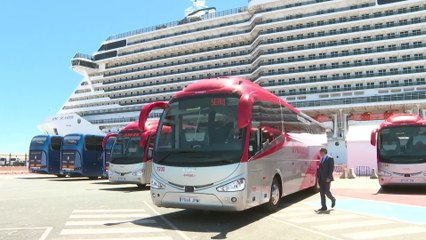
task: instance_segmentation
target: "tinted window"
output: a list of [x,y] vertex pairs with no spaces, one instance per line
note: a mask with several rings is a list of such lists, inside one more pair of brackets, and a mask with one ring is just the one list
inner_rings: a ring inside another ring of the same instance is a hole
[[63,140],[64,145],[78,145],[79,141],[81,140],[81,136],[76,136],[72,135],[70,136],[65,136],[64,138],[64,142]]
[[60,137],[51,137],[51,149],[56,151],[60,150],[61,145],[62,141],[62,138]]
[[391,127],[383,129],[379,132],[379,140],[378,147],[379,157],[380,161],[392,163],[417,163],[426,162],[426,127],[420,126],[404,126],[402,127]]
[[34,137],[31,142],[31,146],[40,146],[44,145],[47,139],[47,136],[40,136],[38,137]]
[[85,149],[89,151],[101,151],[103,150],[102,145],[103,137],[97,136],[86,136],[85,139]]

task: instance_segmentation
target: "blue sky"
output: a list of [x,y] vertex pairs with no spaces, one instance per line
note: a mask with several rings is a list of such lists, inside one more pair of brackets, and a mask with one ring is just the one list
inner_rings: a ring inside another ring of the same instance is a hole
[[[83,78],[71,70],[71,58],[78,52],[89,54],[93,54],[107,37],[125,32],[182,19],[186,8],[192,5],[191,0],[122,0],[118,1],[104,0],[75,0],[69,1],[47,0],[1,0],[0,5],[0,70],[0,125],[1,129],[0,146],[0,153],[27,153],[30,139],[35,135],[40,134],[37,125],[49,116],[56,114]],[[247,5],[248,0],[206,0],[207,5],[220,11],[239,7]]]

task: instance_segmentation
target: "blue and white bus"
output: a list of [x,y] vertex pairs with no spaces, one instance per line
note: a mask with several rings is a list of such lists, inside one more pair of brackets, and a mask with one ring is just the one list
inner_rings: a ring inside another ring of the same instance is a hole
[[78,134],[69,134],[64,136],[61,150],[61,174],[72,176],[81,176],[88,177],[92,179],[95,179],[103,175],[103,166],[102,151],[103,153],[102,143],[104,136],[100,135]]
[[63,177],[65,175],[60,174],[60,149],[63,137],[61,136],[42,135],[38,135],[33,137],[30,144],[29,153],[29,172],[33,173],[46,174],[54,174],[59,177]]

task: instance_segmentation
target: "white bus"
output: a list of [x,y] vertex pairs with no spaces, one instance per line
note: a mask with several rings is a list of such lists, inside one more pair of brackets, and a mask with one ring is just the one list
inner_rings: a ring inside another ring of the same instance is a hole
[[157,128],[158,120],[150,120],[145,123],[145,127],[143,133],[139,128],[138,122],[131,123],[126,126],[118,133],[117,138],[111,150],[111,156],[108,173],[108,178],[111,183],[130,183],[137,184],[138,187],[143,188],[150,182],[150,178],[152,166],[152,154],[154,146],[155,133]]
[[[194,82],[181,91],[175,94],[168,104],[156,104],[146,105],[141,111],[139,128],[143,128],[145,120],[152,109],[159,106],[164,108],[157,132],[151,179],[151,196],[155,205],[162,207],[226,211],[239,211],[263,204],[271,211],[276,211],[281,197],[307,188],[316,188],[316,173],[319,163],[319,149],[326,141],[325,130],[319,123],[294,108],[283,100],[250,81],[240,78],[215,78]],[[320,135],[321,141],[315,141]]]
[[398,114],[389,117],[380,125],[378,129],[374,130],[371,135],[371,144],[376,147],[377,151],[378,173],[379,182],[383,189],[390,186],[405,185],[426,185],[426,121],[422,119],[417,115],[409,114]]

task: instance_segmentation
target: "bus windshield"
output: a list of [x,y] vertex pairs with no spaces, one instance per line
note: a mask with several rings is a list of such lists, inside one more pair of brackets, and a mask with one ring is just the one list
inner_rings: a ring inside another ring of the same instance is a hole
[[44,145],[47,139],[47,137],[45,136],[40,136],[38,137],[34,137],[32,140],[30,145],[33,146],[40,146]]
[[81,140],[81,136],[65,136],[63,142],[64,145],[78,145],[80,140]]
[[240,162],[243,148],[244,130],[237,127],[237,119],[238,97],[210,96],[207,97],[187,98],[170,103],[168,108],[163,114],[161,124],[158,129],[161,129],[156,140],[156,150],[154,153],[154,162],[165,165],[172,166],[215,166]]
[[386,128],[381,130],[379,134],[379,143],[378,145],[379,161],[389,163],[397,163],[401,164],[408,163],[426,163],[426,127],[420,126],[401,126],[399,127],[392,127]]
[[139,147],[140,135],[140,131],[132,131],[128,132],[120,133],[112,148],[111,163],[118,164],[131,164],[143,162],[142,161],[144,153],[144,149]]

